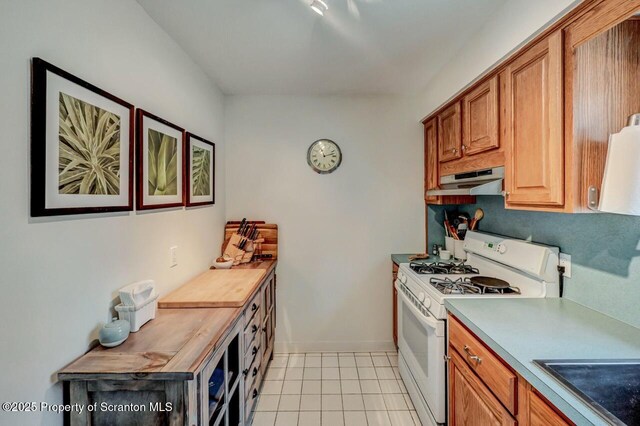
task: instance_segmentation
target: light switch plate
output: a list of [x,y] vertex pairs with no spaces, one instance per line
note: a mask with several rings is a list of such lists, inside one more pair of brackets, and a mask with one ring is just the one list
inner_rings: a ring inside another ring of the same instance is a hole
[[565,270],[563,274],[563,276],[567,278],[571,278],[572,266],[571,260],[571,256],[568,254],[564,253],[560,253],[559,258],[559,264],[560,266],[565,268]]
[[178,246],[171,246],[170,249],[170,267],[174,267],[177,266],[178,262],[177,255]]

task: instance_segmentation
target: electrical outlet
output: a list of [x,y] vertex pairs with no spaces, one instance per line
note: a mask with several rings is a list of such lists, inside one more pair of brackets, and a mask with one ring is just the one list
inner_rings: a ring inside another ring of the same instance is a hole
[[570,254],[560,253],[559,258],[559,264],[560,266],[565,268],[565,270],[563,274],[563,276],[567,278],[571,278],[572,265],[571,262],[571,258]]
[[178,248],[177,246],[173,246],[171,247],[170,248],[170,267],[174,267],[177,266],[178,262],[178,257],[177,259],[178,252],[177,254]]

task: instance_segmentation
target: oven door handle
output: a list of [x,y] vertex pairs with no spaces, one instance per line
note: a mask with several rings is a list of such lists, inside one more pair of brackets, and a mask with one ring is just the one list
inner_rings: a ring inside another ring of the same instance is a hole
[[419,320],[424,324],[435,330],[438,335],[438,321],[432,316],[426,315],[417,308],[408,297],[400,287],[399,283],[395,282],[395,287],[404,305],[408,307]]

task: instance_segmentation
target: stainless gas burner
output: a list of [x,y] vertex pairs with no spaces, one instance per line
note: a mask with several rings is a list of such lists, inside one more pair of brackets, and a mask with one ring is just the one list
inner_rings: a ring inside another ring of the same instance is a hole
[[462,262],[457,263],[453,262],[441,262],[425,263],[411,262],[410,266],[412,270],[419,274],[447,275],[456,274],[479,274],[479,270]]
[[448,277],[442,278],[431,278],[429,282],[439,291],[444,294],[522,294],[519,288],[511,286],[505,281],[494,278],[478,276],[472,277],[459,278],[454,280]]
[[448,278],[431,278],[430,283],[439,291],[444,294],[481,294],[481,290],[477,287],[464,280],[463,278],[459,278],[455,280]]

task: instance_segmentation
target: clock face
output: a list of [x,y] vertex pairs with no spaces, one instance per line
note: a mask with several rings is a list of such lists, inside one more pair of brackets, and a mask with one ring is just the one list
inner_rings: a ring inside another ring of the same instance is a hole
[[307,155],[307,161],[311,168],[318,173],[323,174],[331,173],[338,168],[341,163],[342,157],[341,150],[335,142],[327,139],[322,139],[315,142],[309,147]]

